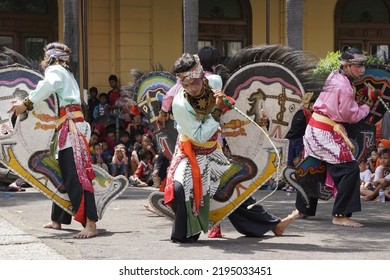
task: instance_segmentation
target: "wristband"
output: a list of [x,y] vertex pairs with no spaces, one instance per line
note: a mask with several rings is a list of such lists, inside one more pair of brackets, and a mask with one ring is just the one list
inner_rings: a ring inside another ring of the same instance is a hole
[[33,104],[29,99],[27,96],[23,101],[24,106],[26,106],[26,108],[29,112],[30,111],[33,109]]

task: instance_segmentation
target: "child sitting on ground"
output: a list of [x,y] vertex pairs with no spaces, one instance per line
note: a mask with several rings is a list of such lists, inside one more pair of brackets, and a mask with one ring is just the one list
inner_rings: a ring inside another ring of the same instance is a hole
[[375,176],[374,180],[372,184],[375,188],[372,190],[361,190],[362,200],[365,201],[371,201],[376,199],[379,193],[380,189],[385,189],[385,196],[388,200],[390,197],[390,191],[386,189],[390,184],[390,148],[384,148],[379,152],[379,156],[381,165],[376,168],[375,172]]
[[102,168],[106,171],[109,172],[108,166],[107,165],[104,160],[102,152],[103,152],[102,145],[101,143],[95,143],[93,147],[94,148],[94,152],[91,156],[92,163]]
[[360,177],[360,181],[361,183],[360,188],[364,190],[363,191],[367,189],[370,190],[374,190],[374,188],[372,185],[372,173],[370,169],[369,169],[367,165],[368,163],[367,158],[362,158],[360,162],[359,161]]
[[143,187],[152,186],[153,184],[152,176],[153,168],[151,164],[150,165],[151,158],[151,154],[148,150],[141,149],[138,154],[139,159],[140,161],[135,172],[133,176],[131,176],[130,180],[132,184],[138,187]]
[[112,159],[111,168],[111,175],[114,176],[123,175],[128,178],[128,159],[125,152],[125,147],[123,144],[119,144],[115,147],[114,151],[114,155]]

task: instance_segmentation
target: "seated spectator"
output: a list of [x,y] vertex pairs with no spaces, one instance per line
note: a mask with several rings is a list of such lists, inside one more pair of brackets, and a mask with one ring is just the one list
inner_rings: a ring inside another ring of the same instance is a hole
[[125,148],[124,145],[120,144],[115,147],[111,165],[110,168],[112,177],[113,176],[123,175],[128,178],[129,174],[128,173],[128,159],[125,152]]
[[151,155],[147,150],[141,149],[138,154],[138,156],[140,161],[135,172],[133,176],[131,176],[131,183],[136,186],[139,187],[145,187],[153,185],[152,175],[153,167],[150,163],[151,157]]
[[375,200],[379,194],[380,189],[383,189],[385,191],[385,195],[389,200],[389,192],[388,188],[390,184],[390,148],[384,148],[379,152],[379,156],[381,164],[380,166],[376,168],[375,172],[375,176],[372,185],[375,187],[371,190],[367,189],[361,189],[361,200],[366,201]]
[[[371,150],[371,155],[367,160],[368,168],[371,172],[372,174],[375,173],[376,165],[377,161],[379,158],[377,150],[373,150],[372,152]],[[372,178],[373,180],[373,177]]]
[[92,132],[91,135],[89,142],[90,154],[92,155],[94,152],[94,145],[98,143],[99,141],[99,134],[96,132]]
[[371,179],[372,173],[368,167],[367,158],[362,158],[359,163],[360,174],[361,188],[366,189],[372,189],[372,177]]
[[157,157],[157,154],[152,142],[152,141],[149,135],[145,134],[142,137],[141,147],[139,147],[136,143],[135,145],[131,155],[131,166],[132,170],[131,171],[133,175],[140,161],[138,155],[139,151],[142,149],[149,151],[151,155],[151,162],[153,165]]
[[96,105],[94,109],[93,116],[94,120],[95,120],[100,117],[109,116],[110,114],[110,110],[108,100],[108,95],[105,93],[101,93],[99,96],[99,101],[98,105]]
[[130,136],[128,132],[126,131],[121,131],[119,135],[119,139],[118,144],[123,144],[125,147],[126,154],[129,158],[131,156],[132,146],[133,144],[130,138]]
[[95,108],[100,102],[98,98],[98,90],[96,87],[92,87],[89,89],[88,106],[88,121],[91,125],[92,124],[94,120],[93,113]]
[[116,138],[115,131],[111,130],[107,130],[106,138],[105,139],[107,142],[109,147],[114,150],[116,145]]
[[103,152],[102,145],[101,143],[95,143],[93,147],[94,147],[94,153],[91,155],[92,163],[102,168],[106,171],[109,172],[109,168],[108,167],[104,160],[102,152]]
[[106,140],[101,140],[102,148],[102,155],[105,162],[108,166],[112,162],[112,158],[114,153],[114,150],[109,148],[108,144]]
[[[386,148],[390,148],[390,140],[388,139],[380,139],[377,143],[377,152],[379,156],[379,154],[380,153],[382,149]],[[376,168],[381,165],[381,162],[379,157],[378,158],[376,161],[376,166],[375,166]]]

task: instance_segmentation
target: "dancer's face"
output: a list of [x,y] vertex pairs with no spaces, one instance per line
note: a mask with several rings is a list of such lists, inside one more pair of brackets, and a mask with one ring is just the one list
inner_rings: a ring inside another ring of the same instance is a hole
[[203,83],[203,79],[201,78],[190,78],[181,82],[182,85],[185,91],[192,96],[196,97],[202,93]]
[[365,72],[366,67],[366,63],[364,62],[360,63],[347,63],[345,66],[344,70],[347,75],[348,76],[353,79],[359,79]]

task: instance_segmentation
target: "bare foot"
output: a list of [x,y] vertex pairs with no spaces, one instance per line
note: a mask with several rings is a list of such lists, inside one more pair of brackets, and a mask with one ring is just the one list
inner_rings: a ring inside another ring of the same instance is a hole
[[346,217],[333,217],[332,223],[336,225],[339,225],[349,227],[354,227],[356,228],[363,227],[363,224],[361,224],[353,220],[348,217],[344,216]]
[[81,231],[72,237],[79,239],[91,238],[98,235],[98,231],[96,227],[96,223],[89,220],[88,219],[85,228]]
[[61,229],[61,223],[59,223],[55,221],[50,221],[52,222],[49,222],[43,225],[43,228],[49,228],[59,230]]
[[159,216],[164,217],[164,215],[163,215],[157,211],[151,206],[147,204],[143,204],[142,206],[146,208],[145,209]]
[[291,214],[281,220],[281,222],[275,226],[272,230],[272,231],[275,235],[276,236],[282,236],[285,230],[295,219],[299,218],[300,214],[298,210],[294,210]]
[[301,212],[299,212],[297,219],[306,219],[309,217]]

